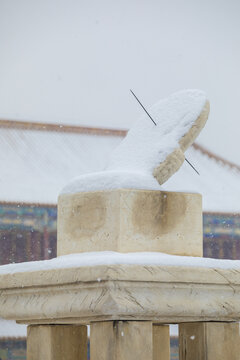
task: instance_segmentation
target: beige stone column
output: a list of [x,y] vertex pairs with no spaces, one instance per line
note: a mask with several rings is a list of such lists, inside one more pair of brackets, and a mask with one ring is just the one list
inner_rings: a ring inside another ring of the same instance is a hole
[[170,338],[169,325],[153,325],[153,360],[170,360]]
[[107,322],[97,322],[91,324],[90,337],[90,354],[91,360],[143,360],[152,359],[153,353],[152,324],[151,322],[133,321],[111,321]]
[[240,344],[239,323],[209,322],[204,322],[202,323],[187,323],[179,325],[179,350],[180,360],[240,360]]
[[87,360],[87,327],[78,325],[29,325],[27,333],[27,360]]

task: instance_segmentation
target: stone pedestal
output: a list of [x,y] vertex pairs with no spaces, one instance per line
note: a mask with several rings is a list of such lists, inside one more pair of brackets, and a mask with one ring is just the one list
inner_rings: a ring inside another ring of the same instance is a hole
[[[198,266],[198,259],[193,259],[197,266],[179,265],[167,265],[121,264],[87,266],[73,265],[63,261],[61,268],[54,268],[54,259],[48,269],[42,267],[42,262],[33,270],[26,271],[21,264],[13,266],[15,270],[0,274],[0,317],[16,320],[29,325],[28,338],[28,360],[87,360],[86,347],[86,324],[90,324],[91,330],[90,336],[91,360],[143,360],[147,359],[160,360],[169,360],[169,330],[166,324],[180,323],[180,360],[213,360],[227,359],[236,360],[239,355],[239,326],[231,322],[240,321],[240,269],[223,269]],[[154,251],[178,255],[202,256],[202,221],[201,196],[197,194],[174,193],[157,191],[117,190],[69,195],[61,195],[59,199],[58,226],[58,255],[85,252],[107,251],[130,252]]]
[[58,229],[57,252],[58,256],[73,253],[97,251],[136,252],[162,252],[177,255],[202,256],[203,250],[202,221],[202,200],[200,194],[179,193],[159,191],[135,190],[114,190],[60,195],[58,203]]

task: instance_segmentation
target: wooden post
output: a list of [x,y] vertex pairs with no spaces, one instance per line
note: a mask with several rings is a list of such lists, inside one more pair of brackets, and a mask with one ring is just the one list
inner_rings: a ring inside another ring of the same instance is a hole
[[32,325],[28,326],[27,337],[27,360],[87,360],[87,327],[78,325]]
[[153,354],[152,337],[152,322],[132,321],[110,321],[108,322],[100,322],[92,323],[90,329],[90,356],[91,360],[141,360],[152,359]]
[[240,344],[239,323],[209,322],[205,322],[201,323],[187,323],[179,325],[179,350],[180,360],[239,360],[240,356]]
[[169,325],[153,325],[153,360],[170,360],[170,340]]

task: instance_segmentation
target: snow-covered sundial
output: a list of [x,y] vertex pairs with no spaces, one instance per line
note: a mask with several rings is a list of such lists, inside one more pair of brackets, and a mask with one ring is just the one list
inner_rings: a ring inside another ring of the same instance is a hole
[[[181,166],[185,159],[184,153],[187,149],[194,141],[204,126],[208,117],[209,109],[209,103],[204,92],[197,90],[185,90],[173,94],[167,98],[161,100],[150,108],[148,110],[149,115],[144,112],[142,117],[137,121],[129,131],[126,137],[116,149],[110,157],[108,165],[104,171],[83,175],[75,179],[71,182],[63,189],[62,193],[74,193],[88,191],[123,189],[132,189],[161,190],[161,185],[169,179]],[[150,118],[154,119],[152,122]]]
[[87,325],[90,325],[90,345],[91,359],[118,359],[140,360],[160,358],[169,359],[169,324],[179,323],[179,352],[184,360],[192,358],[190,354],[204,354],[204,358],[239,360],[240,282],[240,262],[236,260],[202,259],[203,253],[202,218],[201,195],[194,193],[167,192],[159,188],[183,163],[185,150],[194,140],[206,122],[209,106],[204,93],[197,91],[183,91],[161,101],[149,110],[152,118],[144,117],[137,122],[113,154],[105,171],[79,177],[64,189],[58,200],[58,220],[57,259],[4,265],[0,271],[0,317],[28,324],[27,341],[27,360],[56,359],[87,359]]
[[151,108],[144,110],[143,115],[133,126],[124,139],[111,155],[107,166],[103,171],[79,176],[64,188],[58,199],[58,255],[80,252],[99,251],[135,252],[140,251],[155,251],[178,255],[202,256],[203,247],[202,224],[202,195],[194,193],[166,192],[162,186],[181,166],[185,159],[184,152],[193,142],[205,124],[209,113],[209,104],[204,93],[198,90],[185,90],[174,94],[167,98],[160,101]]

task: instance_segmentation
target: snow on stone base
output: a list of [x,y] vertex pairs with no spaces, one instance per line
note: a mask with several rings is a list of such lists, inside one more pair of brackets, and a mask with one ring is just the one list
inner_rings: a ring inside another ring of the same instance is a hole
[[0,275],[17,273],[22,272],[29,272],[41,270],[62,269],[67,268],[106,265],[138,265],[161,266],[173,266],[194,267],[198,267],[222,269],[240,269],[240,260],[222,260],[209,258],[169,255],[164,253],[154,252],[123,253],[122,253],[107,251],[103,252],[93,252],[65,255],[49,260],[37,261],[14,264],[9,264],[0,266]]

